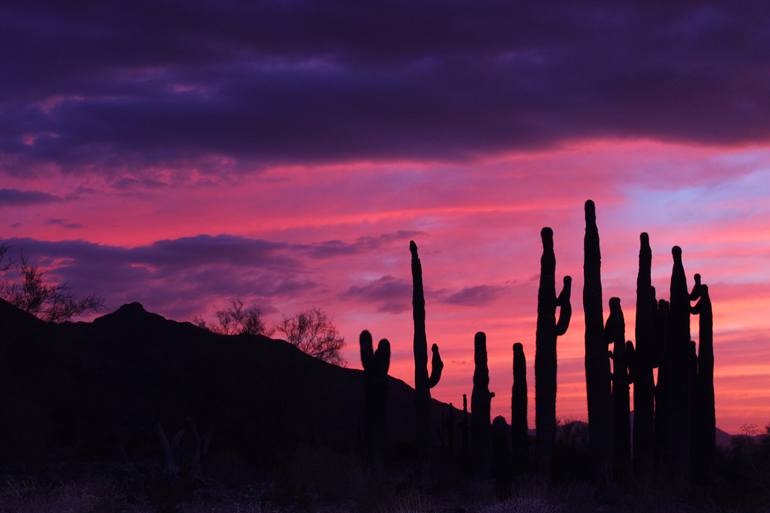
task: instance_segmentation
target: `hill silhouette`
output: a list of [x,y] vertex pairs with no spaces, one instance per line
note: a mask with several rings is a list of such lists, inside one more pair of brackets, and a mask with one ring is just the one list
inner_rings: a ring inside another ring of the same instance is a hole
[[[48,324],[0,300],[0,331],[3,335],[0,372],[5,418],[14,420],[0,425],[0,452],[21,461],[75,456],[132,460],[144,457],[159,457],[161,448],[156,429],[158,421],[170,434],[192,421],[201,433],[211,433],[214,449],[257,463],[285,457],[288,450],[306,445],[322,445],[342,450],[358,449],[363,439],[363,371],[334,366],[307,355],[285,341],[259,336],[222,336],[185,322],[176,322],[146,311],[140,303],[128,304],[91,322]],[[390,417],[387,429],[391,447],[409,447],[414,437],[414,390],[402,381],[388,376],[388,410],[400,413]],[[436,438],[447,405],[431,400],[432,426]]]

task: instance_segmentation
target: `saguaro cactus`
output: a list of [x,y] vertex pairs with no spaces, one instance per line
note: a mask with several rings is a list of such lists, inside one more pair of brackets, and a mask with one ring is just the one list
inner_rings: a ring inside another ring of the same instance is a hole
[[716,446],[716,431],[713,376],[714,370],[713,329],[713,319],[712,308],[707,285],[701,283],[701,275],[695,274],[695,285],[691,294],[691,300],[697,300],[691,312],[699,316],[699,337],[698,358],[697,398],[698,423],[695,434],[697,438],[696,452],[700,460],[698,466],[706,479],[710,478]]
[[474,457],[475,471],[484,472],[487,466],[490,439],[489,438],[491,401],[495,394],[489,390],[489,374],[486,341],[486,336],[484,332],[476,332],[474,339],[474,359],[475,367],[473,377],[473,387],[471,401],[471,433]]
[[[538,298],[535,367],[536,389],[536,449],[538,470],[545,475],[550,476],[553,451],[556,429],[556,390],[557,356],[556,351],[557,337],[567,332],[571,316],[570,294],[571,288],[571,277],[565,275],[563,289],[557,298],[555,291],[555,271],[556,263],[553,245],[553,233],[551,228],[546,227],[541,230],[541,236],[543,248]],[[559,321],[556,321],[556,307],[560,309]]]
[[510,451],[507,446],[507,425],[503,416],[497,416],[494,420],[492,427],[492,439],[494,458],[494,471],[496,495],[500,499],[505,499],[509,497],[511,492],[511,456]]
[[689,475],[691,442],[692,414],[692,384],[688,370],[691,362],[690,347],[690,304],[686,278],[682,260],[682,249],[676,246],[672,249],[673,263],[670,290],[670,338],[666,340],[670,350],[670,366],[666,373],[667,385],[667,439],[666,446],[672,459],[668,467],[672,477],[682,481]]
[[462,434],[461,435],[461,465],[466,474],[470,474],[470,468],[471,464],[470,460],[469,425],[468,418],[469,420],[467,394],[463,394],[463,415],[461,425]]
[[668,413],[670,408],[668,404],[668,373],[671,366],[670,345],[667,341],[670,337],[670,326],[669,315],[670,307],[668,302],[662,299],[658,301],[656,316],[656,352],[658,356],[658,365],[657,382],[655,388],[655,445],[654,456],[656,469],[662,470],[669,458],[667,444]]
[[421,447],[430,442],[431,425],[430,420],[430,389],[438,384],[443,368],[443,363],[440,357],[438,345],[433,343],[432,349],[431,372],[429,376],[428,372],[427,339],[425,317],[425,302],[422,275],[422,268],[415,242],[410,240],[411,265],[413,284],[413,317],[414,327],[413,348],[415,369],[416,438]]
[[385,339],[379,341],[376,351],[373,350],[372,336],[369,331],[363,330],[359,336],[360,355],[364,373],[365,417],[365,429],[367,460],[371,463],[379,462],[385,451],[387,442],[387,396],[388,374],[391,352],[389,340]]
[[633,364],[634,400],[633,443],[634,466],[638,476],[648,475],[652,471],[654,439],[654,381],[653,372],[655,345],[655,293],[651,283],[651,268],[652,254],[647,233],[641,233],[640,238],[639,265],[637,280],[635,332],[636,344],[633,360],[628,361]]
[[522,343],[514,343],[513,348],[513,380],[511,406],[511,442],[513,468],[520,473],[525,471],[528,465],[529,455],[529,444],[527,410],[528,406],[526,368],[526,361]]
[[583,303],[585,322],[585,365],[590,448],[595,466],[594,471],[597,477],[606,481],[610,477],[611,439],[611,388],[610,365],[603,329],[604,325],[601,274],[601,259],[599,235],[596,221],[595,204],[589,199],[585,204],[584,271]]
[[607,343],[613,345],[612,356],[613,363],[612,384],[613,418],[613,466],[614,474],[617,479],[623,479],[627,476],[630,457],[630,424],[628,363],[625,353],[626,344],[625,335],[625,324],[620,299],[614,296],[609,302],[610,313],[605,326],[605,332]]

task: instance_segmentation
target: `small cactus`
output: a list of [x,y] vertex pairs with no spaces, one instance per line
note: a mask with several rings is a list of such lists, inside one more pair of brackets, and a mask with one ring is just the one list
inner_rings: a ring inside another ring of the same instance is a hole
[[615,296],[609,300],[610,313],[605,326],[605,334],[608,344],[613,344],[612,355],[613,366],[612,381],[613,419],[613,467],[615,479],[621,480],[627,477],[630,458],[630,416],[628,363],[625,353],[626,344],[625,335],[625,324],[620,299]]
[[483,473],[487,466],[490,440],[489,435],[491,412],[491,401],[495,394],[489,390],[489,373],[485,332],[476,332],[474,339],[474,359],[475,367],[473,377],[473,387],[471,401],[471,434],[474,456],[474,465],[478,471]]
[[367,459],[370,464],[379,463],[386,450],[387,424],[387,397],[388,375],[391,353],[390,344],[387,339],[380,340],[376,351],[373,350],[372,336],[369,331],[365,330],[360,333],[359,341],[361,361],[364,373],[365,429]]
[[514,343],[513,348],[513,380],[511,406],[511,443],[513,467],[519,473],[525,472],[528,466],[529,456],[529,445],[528,422],[527,418],[528,410],[526,361],[522,343]]
[[512,476],[511,467],[511,454],[507,444],[507,425],[503,416],[497,416],[492,423],[492,448],[494,456],[494,461],[493,472],[495,480],[495,490],[498,499],[504,500],[510,497]]

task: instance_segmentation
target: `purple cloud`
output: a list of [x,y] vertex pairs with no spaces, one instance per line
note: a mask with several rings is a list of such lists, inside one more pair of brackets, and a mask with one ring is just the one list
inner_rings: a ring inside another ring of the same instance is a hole
[[[595,137],[633,137],[720,144],[766,141],[770,136],[767,68],[770,54],[757,50],[770,44],[767,12],[762,2],[711,5],[681,4],[661,6],[645,2],[554,2],[546,8],[499,2],[420,1],[395,1],[380,9],[345,1],[276,2],[223,6],[221,2],[153,4],[151,17],[141,4],[105,3],[98,9],[65,9],[54,3],[7,2],[0,11],[0,59],[7,78],[0,85],[0,168],[21,175],[37,166],[57,166],[70,172],[93,171],[116,175],[176,164],[212,173],[226,169],[256,169],[268,164],[366,159],[472,159],[484,153],[554,145],[566,140]],[[119,188],[145,182],[145,177],[115,181]]]
[[30,191],[4,188],[0,190],[0,208],[6,206],[23,206],[36,205],[61,201],[59,197],[48,193],[37,191]]

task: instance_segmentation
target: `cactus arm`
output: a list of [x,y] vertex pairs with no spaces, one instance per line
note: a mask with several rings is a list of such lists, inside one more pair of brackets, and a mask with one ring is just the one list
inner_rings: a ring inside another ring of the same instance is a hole
[[428,382],[429,388],[433,388],[439,383],[443,369],[444,365],[439,353],[439,348],[437,344],[433,344],[432,349],[431,372]]
[[564,278],[562,290],[559,295],[556,302],[560,308],[559,319],[556,325],[556,333],[558,337],[565,334],[569,326],[571,318],[572,311],[570,299],[571,289],[571,276],[565,276]]
[[377,364],[378,371],[384,375],[387,375],[389,369],[391,353],[390,342],[386,339],[381,339],[378,344],[377,350],[374,354],[374,359]]
[[364,370],[369,370],[373,365],[375,356],[373,350],[372,334],[367,330],[363,330],[360,334],[359,339],[361,363]]

